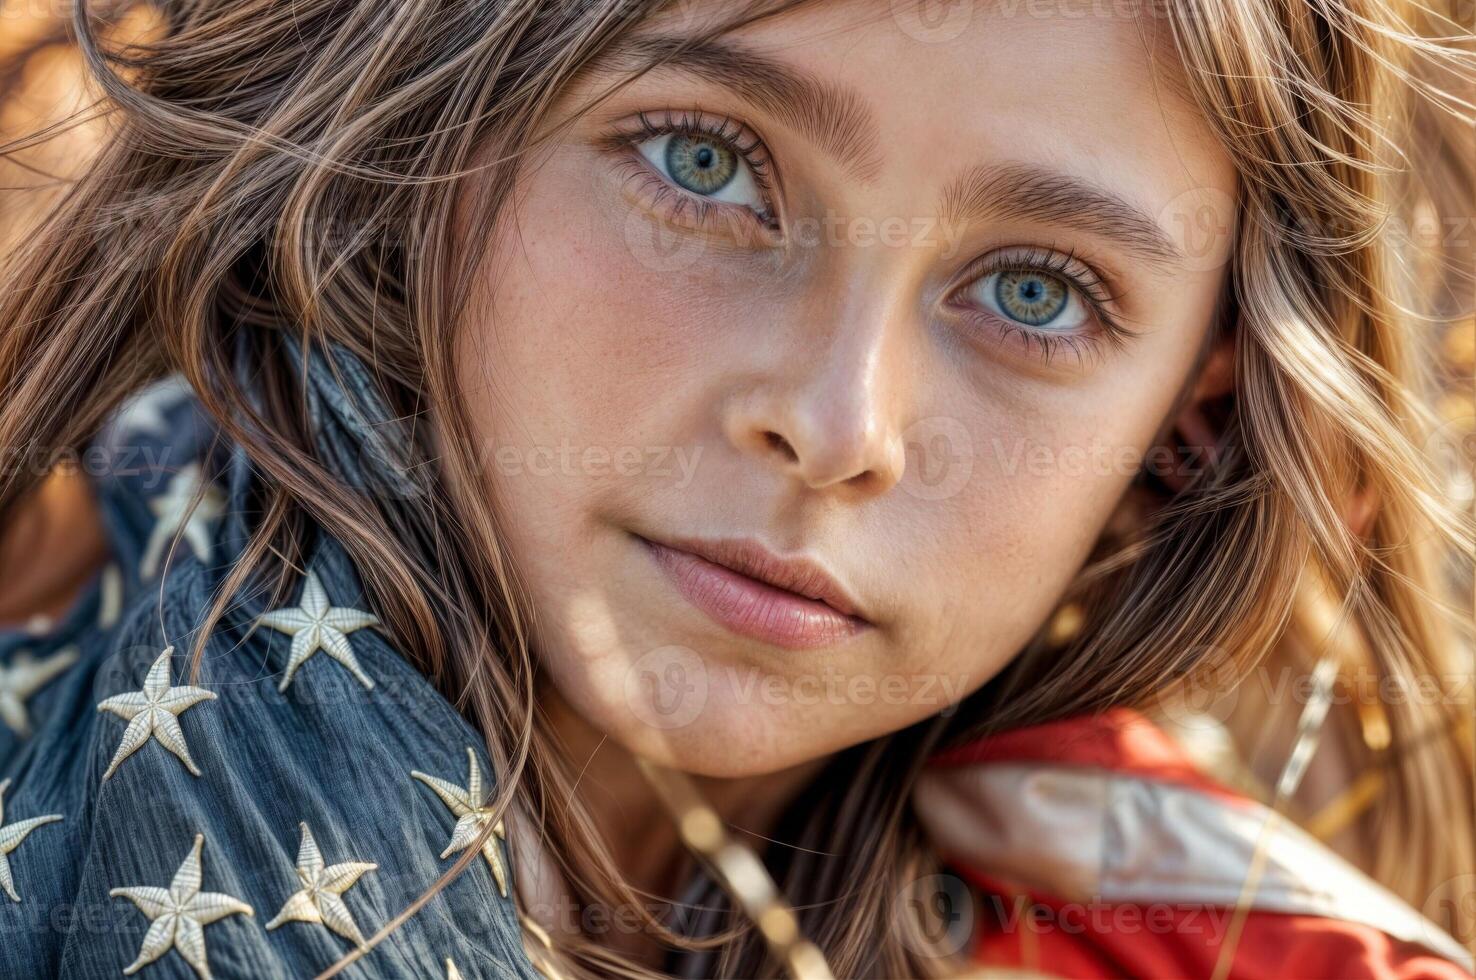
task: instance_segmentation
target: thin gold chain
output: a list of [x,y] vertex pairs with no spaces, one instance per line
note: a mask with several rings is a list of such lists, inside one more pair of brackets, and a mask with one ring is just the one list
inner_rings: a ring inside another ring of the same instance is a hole
[[638,758],[640,768],[674,819],[683,843],[705,861],[717,879],[754,923],[770,949],[794,980],[833,980],[833,974],[820,949],[801,934],[797,918],[782,897],[776,885],[757,855],[747,846],[730,838],[718,813],[705,801],[688,775]]

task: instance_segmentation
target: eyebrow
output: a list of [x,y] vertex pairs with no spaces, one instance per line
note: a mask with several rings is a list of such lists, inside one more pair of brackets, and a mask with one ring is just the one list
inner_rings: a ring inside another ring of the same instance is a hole
[[862,181],[874,178],[881,168],[879,129],[865,99],[852,89],[823,80],[808,72],[725,39],[693,39],[669,35],[635,35],[617,40],[600,62],[614,61],[637,74],[664,69],[680,71],[735,90],[740,96],[812,140]]
[[1067,226],[1117,242],[1122,247],[1148,261],[1168,265],[1182,262],[1185,254],[1150,215],[1118,196],[1074,175],[1029,164],[1014,163],[975,166],[969,169],[945,187],[940,215],[947,226],[986,220],[1028,220]]
[[[723,38],[694,39],[676,35],[650,34],[622,36],[597,61],[637,74],[664,69],[686,73],[730,89],[801,133],[864,181],[874,178],[881,170],[880,130],[865,98],[852,89],[823,80],[806,71]],[[949,227],[987,220],[1027,220],[1067,226],[1111,240],[1145,260],[1165,266],[1182,262],[1185,254],[1151,216],[1119,196],[1072,175],[1034,165],[1013,163],[973,166],[947,185],[941,201],[941,218]]]

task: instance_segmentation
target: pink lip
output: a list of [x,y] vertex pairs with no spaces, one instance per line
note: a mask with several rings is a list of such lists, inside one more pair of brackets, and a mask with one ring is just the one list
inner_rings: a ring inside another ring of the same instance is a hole
[[831,575],[810,560],[781,558],[755,542],[739,539],[673,541],[670,545],[640,538],[680,593],[710,617],[736,633],[786,648],[807,649],[831,645],[872,627],[857,611],[855,604]]

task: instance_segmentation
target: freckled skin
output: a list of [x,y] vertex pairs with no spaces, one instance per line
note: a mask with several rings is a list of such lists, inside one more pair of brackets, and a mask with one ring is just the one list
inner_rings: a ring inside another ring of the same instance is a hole
[[[982,684],[1013,656],[1050,614],[1134,475],[1131,465],[1075,467],[1049,462],[1094,446],[1144,453],[1192,380],[1224,275],[1223,255],[1158,270],[1105,239],[1062,226],[996,220],[962,229],[956,243],[859,244],[842,236],[808,247],[745,248],[719,234],[668,227],[664,254],[651,250],[652,210],[629,191],[629,158],[598,143],[611,124],[641,111],[698,110],[738,118],[760,136],[775,165],[782,219],[928,219],[954,175],[980,163],[1037,163],[1084,178],[1128,200],[1184,245],[1174,211],[1195,188],[1234,196],[1235,169],[1191,110],[1155,77],[1136,25],[1124,18],[998,17],[979,7],[957,37],[933,44],[911,38],[879,3],[813,5],[731,37],[858,93],[878,126],[875,172],[862,181],[789,126],[716,83],[657,72],[632,84],[573,126],[525,177],[459,339],[461,372],[513,556],[538,611],[537,649],[559,694],[598,729],[629,749],[698,774],[739,777],[774,772],[909,725]],[[629,532],[663,535],[756,537],[780,553],[804,553],[824,563],[864,605],[874,628],[824,650],[787,651],[729,633],[681,597]],[[1080,361],[1068,350],[1047,361],[1002,331],[963,321],[941,308],[962,269],[979,256],[1018,245],[1072,252],[1113,272],[1118,311],[1134,333],[1119,350],[1104,341]],[[682,725],[666,725],[641,699],[665,686],[701,704]],[[586,449],[616,457],[623,446],[640,465],[589,464]],[[697,463],[685,476],[672,460],[677,449]],[[558,112],[577,106],[587,88],[569,94]]]

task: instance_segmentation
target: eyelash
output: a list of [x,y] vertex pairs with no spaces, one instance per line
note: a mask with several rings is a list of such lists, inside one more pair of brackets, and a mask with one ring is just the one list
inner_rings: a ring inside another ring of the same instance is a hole
[[952,307],[970,317],[986,318],[1002,340],[1018,342],[1029,353],[1033,348],[1046,363],[1063,350],[1070,350],[1079,360],[1102,353],[1103,342],[1118,350],[1134,335],[1107,306],[1120,297],[1090,265],[1081,260],[1072,249],[1045,248],[1037,246],[1019,246],[993,252],[971,263],[964,271],[961,284],[954,288],[951,295],[963,292],[991,274],[999,272],[1045,272],[1066,282],[1087,305],[1091,318],[1101,327],[1097,334],[1054,333],[1006,320],[988,310],[979,310],[977,306],[949,302]]
[[[655,112],[637,112],[634,127],[613,129],[599,141],[607,151],[628,153],[629,175],[649,180],[647,187],[653,195],[651,206],[671,205],[673,217],[679,217],[682,208],[692,208],[699,224],[708,222],[715,208],[729,214],[737,208],[769,232],[777,231],[778,224],[773,201],[773,162],[759,137],[730,116],[714,116],[699,111],[666,109]],[[670,135],[683,136],[705,136],[721,142],[744,162],[767,206],[762,213],[746,206],[715,201],[676,187],[637,156],[637,144]]]
[[[599,140],[605,151],[626,153],[629,176],[643,179],[651,196],[647,206],[668,208],[668,218],[683,218],[683,209],[691,208],[696,225],[707,227],[717,213],[741,212],[767,232],[778,231],[779,225],[773,204],[773,162],[759,136],[729,116],[713,116],[698,110],[664,110],[636,113],[634,126],[613,129]],[[986,317],[1003,342],[1017,342],[1029,353],[1033,349],[1048,364],[1061,350],[1071,350],[1080,362],[1102,353],[1103,342],[1118,350],[1134,335],[1107,306],[1118,298],[1099,274],[1072,251],[1026,245],[989,253],[966,268],[962,284],[953,290],[955,295],[995,272],[1044,272],[1062,279],[1082,298],[1100,329],[1096,334],[1053,333],[1010,321],[971,305],[954,304],[954,308],[973,318]],[[652,169],[635,148],[641,143],[670,135],[707,136],[723,143],[743,160],[766,204],[766,211],[760,213],[747,206],[715,201],[683,190]]]

